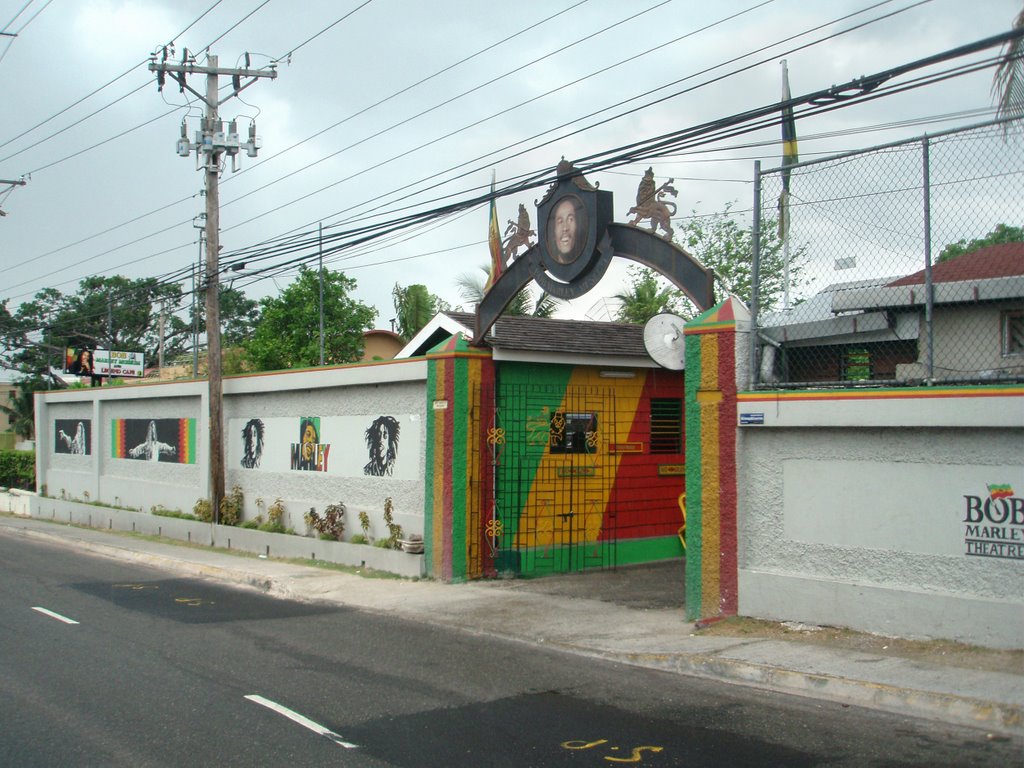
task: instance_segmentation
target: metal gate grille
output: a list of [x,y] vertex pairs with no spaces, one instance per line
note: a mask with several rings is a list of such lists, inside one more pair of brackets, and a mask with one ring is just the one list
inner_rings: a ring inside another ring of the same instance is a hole
[[[609,451],[609,436],[615,434],[617,414],[614,389],[601,387],[546,387],[534,385],[500,385],[490,425],[483,431],[484,455],[490,466],[477,475],[486,486],[481,494],[485,543],[497,571],[531,576],[616,566],[617,510],[615,487],[615,463]],[[489,393],[481,393],[485,403]]]

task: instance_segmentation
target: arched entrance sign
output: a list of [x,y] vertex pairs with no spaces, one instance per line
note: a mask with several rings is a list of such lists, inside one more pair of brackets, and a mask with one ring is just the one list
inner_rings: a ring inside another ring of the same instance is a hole
[[558,178],[537,206],[539,242],[512,262],[484,297],[477,309],[473,343],[479,345],[512,298],[533,280],[554,297],[567,300],[581,297],[594,288],[606,272],[613,256],[629,259],[651,268],[664,275],[692,301],[702,313],[714,306],[713,271],[695,260],[683,249],[649,231],[630,225],[613,222],[612,193],[593,186],[564,159],[557,167]]

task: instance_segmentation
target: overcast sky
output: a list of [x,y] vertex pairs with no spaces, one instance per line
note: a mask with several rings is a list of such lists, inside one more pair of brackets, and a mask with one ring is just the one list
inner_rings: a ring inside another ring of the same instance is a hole
[[[161,95],[147,66],[148,54],[173,40],[177,60],[186,47],[203,61],[206,45],[222,67],[241,66],[247,51],[255,68],[277,61],[277,79],[264,79],[220,107],[222,118],[237,118],[243,135],[253,117],[263,144],[258,159],[241,158],[242,172],[222,176],[222,258],[267,240],[324,226],[325,233],[389,218],[402,206],[433,207],[432,198],[464,199],[487,189],[493,167],[499,182],[597,152],[780,100],[782,58],[787,58],[794,97],[1009,30],[1021,0],[770,1],[551,0],[496,3],[465,0],[267,0],[0,0],[0,150],[0,179],[29,181],[0,195],[0,296],[12,311],[44,286],[70,292],[87,275],[163,276],[190,267],[199,253],[193,219],[204,209],[201,172],[174,151],[183,117],[194,132],[201,108],[170,80]],[[327,264],[358,280],[355,297],[379,309],[377,327],[390,328],[392,285],[422,283],[454,305],[462,304],[454,278],[488,263],[485,206],[334,256]],[[980,121],[992,104],[990,70],[797,122],[803,160]],[[643,170],[652,164],[659,182],[675,177],[680,215],[750,208],[754,160],[773,168],[781,162],[778,127],[694,155],[645,162],[588,177],[615,194],[616,220],[625,221]],[[559,315],[606,319],[602,298],[623,290],[621,265],[596,289]],[[499,220],[513,219],[520,201],[533,213],[540,190],[499,201]],[[237,281],[254,298],[274,293],[291,279],[282,274],[273,280]],[[933,121],[885,130],[878,126],[934,117]],[[188,82],[202,91],[201,75]],[[813,138],[840,130],[842,137]]]

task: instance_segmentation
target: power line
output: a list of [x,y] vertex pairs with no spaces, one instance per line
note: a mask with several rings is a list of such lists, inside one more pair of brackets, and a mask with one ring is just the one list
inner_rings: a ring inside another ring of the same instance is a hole
[[[341,121],[338,122],[296,143],[282,151],[266,159],[253,164],[250,168],[242,171],[239,176],[243,175],[247,170],[251,170],[276,157],[278,157],[291,150],[342,124],[363,114],[376,107],[381,105],[394,98],[437,77],[453,68],[469,61],[484,53],[517,37],[535,28],[541,24],[545,23],[554,19],[568,11],[572,10],[590,0],[579,0],[579,1],[565,9],[552,14],[541,20],[525,27],[517,32],[507,36],[497,43],[483,48],[453,64],[446,67],[414,83],[399,90],[367,107],[360,110]],[[120,227],[137,221],[141,219],[157,213],[165,211],[168,207],[189,201],[193,196],[180,199],[172,203],[161,206],[145,214],[133,218],[127,221],[75,242],[50,251],[8,268],[4,269],[0,269],[0,273],[48,256],[52,255],[75,245],[77,245],[104,234],[106,234]],[[292,52],[297,51],[305,45],[318,37],[324,32],[352,14],[349,13],[321,30],[321,31],[298,46],[292,49]],[[121,246],[114,250],[139,242],[137,239],[131,243]],[[136,67],[133,68],[119,77],[123,77],[133,71]],[[107,251],[97,255],[97,257],[108,254],[113,251]],[[219,0],[205,13],[207,13],[221,1]],[[166,230],[161,230],[149,236],[154,236]],[[365,3],[354,10],[358,10],[368,4]],[[76,155],[72,155],[56,162],[60,162]],[[47,167],[52,167],[55,163],[50,163]],[[282,178],[287,178],[294,174],[289,174]],[[188,222],[186,221],[179,222],[179,225]],[[236,201],[229,201],[228,205]],[[165,113],[162,117],[171,113]],[[81,103],[84,99],[76,103]],[[1,148],[5,144],[0,144]],[[110,139],[106,141],[111,141],[114,139]],[[100,145],[98,144],[91,148]],[[75,154],[82,154],[80,152]],[[153,122],[152,120],[147,122]],[[7,142],[13,141],[13,139]]]
[[[457,168],[461,166],[459,166],[454,167]],[[436,174],[434,174],[434,177],[436,177]],[[878,7],[876,6],[870,6],[873,7]],[[421,195],[422,193],[423,189],[422,191],[421,189]],[[636,108],[639,109],[643,109],[641,108]],[[628,113],[626,114],[630,114],[632,113]],[[824,38],[827,39],[829,38]],[[675,81],[678,82],[680,81]],[[469,161],[472,162],[474,161]],[[467,174],[462,174],[465,175]],[[817,29],[816,27],[815,29]],[[486,157],[485,155],[484,157]],[[463,165],[465,165],[464,163]],[[275,208],[274,210],[276,210]]]
[[[124,72],[49,117],[17,135],[0,143],[0,149],[48,123],[104,90],[146,64],[149,59],[144,59]],[[175,37],[179,37],[184,34],[220,4],[224,0],[216,0],[210,7],[195,19]]]

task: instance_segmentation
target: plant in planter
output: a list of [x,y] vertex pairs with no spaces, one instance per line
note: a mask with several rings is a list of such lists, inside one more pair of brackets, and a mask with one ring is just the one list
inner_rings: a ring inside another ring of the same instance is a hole
[[283,524],[285,510],[285,506],[282,499],[278,497],[273,504],[267,508],[267,520],[264,524],[262,521],[258,527],[262,531],[278,533],[288,533]]
[[[368,514],[364,509],[358,513],[360,525],[362,532],[362,541],[358,543],[366,543],[370,541],[369,530],[370,523]],[[354,542],[356,537],[352,537]]]
[[325,508],[323,516],[318,515],[313,507],[304,517],[305,523],[316,530],[322,539],[341,541],[344,529],[344,514],[346,509],[343,503],[330,504]]
[[212,505],[209,499],[198,499],[193,507],[193,513],[198,520],[205,522],[212,522],[213,518],[212,511]]
[[236,484],[231,490],[220,502],[220,524],[231,526],[235,526],[239,523],[244,504],[244,498],[242,488]]
[[384,507],[384,521],[389,531],[389,535],[386,541],[387,548],[401,548],[400,540],[402,536],[402,527],[393,521],[393,502],[391,496],[385,498]]

